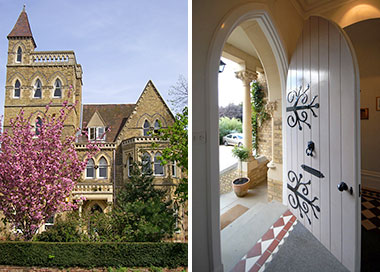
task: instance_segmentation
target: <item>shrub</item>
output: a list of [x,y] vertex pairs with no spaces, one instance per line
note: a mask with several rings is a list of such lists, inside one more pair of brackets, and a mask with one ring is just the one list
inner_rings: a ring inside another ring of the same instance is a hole
[[239,120],[235,118],[229,119],[231,118],[225,117],[221,117],[219,121],[219,134],[220,144],[223,144],[223,137],[229,134],[230,133],[237,132],[241,133],[242,131],[242,122]]
[[35,236],[34,240],[38,241],[51,242],[79,242],[84,240],[85,238],[80,229],[80,220],[77,212],[71,212],[73,213],[62,214],[58,215],[55,220],[55,224],[45,231]]
[[66,243],[26,242],[0,242],[0,265],[30,266],[51,267],[152,267],[169,267],[171,268],[183,266],[187,266],[187,244],[183,243],[83,243],[74,242]]

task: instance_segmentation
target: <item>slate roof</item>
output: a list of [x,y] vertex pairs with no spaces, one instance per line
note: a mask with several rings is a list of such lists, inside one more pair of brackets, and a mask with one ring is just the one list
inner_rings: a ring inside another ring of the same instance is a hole
[[32,34],[30,25],[28,19],[27,13],[26,13],[24,9],[19,16],[16,23],[13,28],[12,30],[7,37],[7,38],[14,37],[23,37],[32,38],[33,43],[36,48],[36,44],[35,42]]
[[85,129],[93,114],[97,111],[106,124],[106,126],[110,127],[111,131],[108,132],[106,136],[106,141],[111,142],[115,141],[118,134],[124,125],[126,121],[133,111],[135,107],[135,104],[83,104],[83,112],[82,127]]

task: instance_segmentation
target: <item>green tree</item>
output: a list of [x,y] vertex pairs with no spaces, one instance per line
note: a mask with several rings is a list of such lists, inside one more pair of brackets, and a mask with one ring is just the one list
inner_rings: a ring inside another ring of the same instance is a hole
[[219,132],[220,144],[223,144],[223,137],[229,134],[230,133],[237,132],[241,133],[242,131],[242,122],[238,119],[234,118],[222,117],[219,120]]
[[[175,224],[176,220],[175,211],[173,208],[173,202],[168,196],[167,191],[161,188],[157,190],[153,184],[154,178],[151,171],[146,173],[142,172],[138,166],[134,164],[131,175],[128,182],[126,182],[117,197],[115,206],[110,214],[110,219],[111,231],[103,228],[104,232],[112,233],[114,240],[128,242],[155,242],[172,236],[175,230]],[[104,233],[99,233],[100,237]]]
[[[189,108],[185,107],[181,114],[176,114],[175,121],[173,125],[169,127],[164,129],[160,129],[159,132],[154,134],[155,137],[159,137],[161,140],[168,141],[168,144],[162,151],[161,163],[164,165],[175,162],[177,166],[181,168],[182,176],[179,183],[176,188],[175,193],[176,201],[181,204],[185,203],[188,199],[188,140],[188,109]],[[154,143],[152,147],[157,148],[158,144]]]
[[258,129],[263,123],[263,122],[269,118],[269,114],[266,112],[265,107],[266,104],[264,98],[265,98],[265,94],[263,90],[261,85],[257,82],[253,82],[251,88],[251,95],[252,117],[252,133],[253,149],[257,150],[258,142]]

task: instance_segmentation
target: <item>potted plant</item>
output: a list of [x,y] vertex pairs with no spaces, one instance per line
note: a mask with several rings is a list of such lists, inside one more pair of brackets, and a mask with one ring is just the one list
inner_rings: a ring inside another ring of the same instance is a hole
[[248,191],[250,178],[246,177],[242,177],[242,162],[247,160],[249,157],[249,150],[243,146],[239,146],[235,145],[232,151],[233,156],[239,159],[239,163],[240,177],[236,179],[232,182],[233,189],[235,193],[238,197],[242,197],[246,195]]

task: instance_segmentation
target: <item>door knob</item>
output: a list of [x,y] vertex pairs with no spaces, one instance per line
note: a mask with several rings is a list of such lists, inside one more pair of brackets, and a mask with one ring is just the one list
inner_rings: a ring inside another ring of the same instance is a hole
[[348,190],[352,196],[353,193],[353,191],[352,187],[348,188],[348,186],[345,182],[341,181],[343,182],[339,183],[337,187],[340,192],[341,192]]

